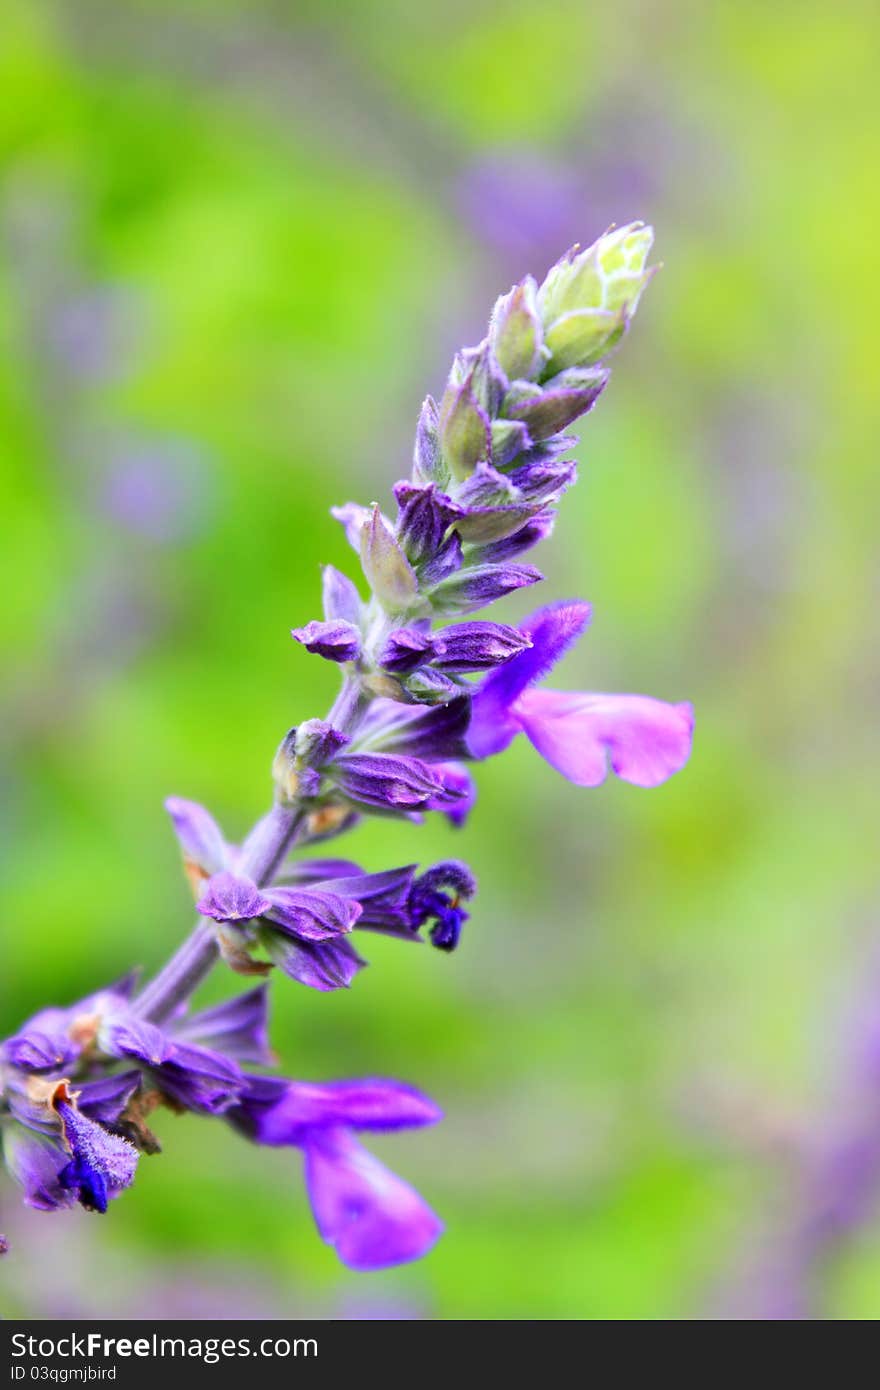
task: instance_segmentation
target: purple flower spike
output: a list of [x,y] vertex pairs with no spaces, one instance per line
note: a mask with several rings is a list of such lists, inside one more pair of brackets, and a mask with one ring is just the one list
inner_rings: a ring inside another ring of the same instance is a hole
[[355,930],[379,932],[451,952],[458,946],[476,884],[466,864],[450,859],[419,873],[414,864],[368,873],[349,858],[297,859],[372,814],[418,822],[435,810],[460,827],[474,804],[475,786],[463,762],[502,751],[520,732],[572,782],[595,786],[611,766],[624,780],[653,787],[684,765],[691,747],[692,709],[632,695],[560,694],[535,688],[589,623],[585,603],[553,604],[519,626],[470,619],[479,609],[543,578],[522,557],[552,530],[556,505],[577,477],[568,425],[592,407],[607,382],[606,358],[623,337],[649,275],[650,229],[634,223],[560,259],[540,285],[529,276],[498,301],[483,342],[456,355],[439,405],[428,396],[419,420],[411,477],[395,486],[396,516],[350,503],[334,512],[358,556],[368,593],[330,565],[322,570],[323,617],[292,630],[298,644],[340,666],[341,688],[325,720],[291,715],[273,763],[274,801],[240,844],[229,844],[208,811],[193,802],[171,797],[167,803],[200,916],[190,936],[136,996],[130,978],[69,1008],[44,1008],[0,1046],[0,1130],[6,1163],[31,1205],[46,1211],[82,1205],[100,1212],[133,1181],[138,1151],[159,1152],[146,1122],[154,1105],[222,1117],[256,1143],[301,1149],[309,1197],[321,1236],[353,1270],[375,1270],[421,1257],[438,1239],[442,1224],[416,1191],[360,1146],[355,1134],[431,1124],[440,1117],[436,1105],[411,1087],[379,1079],[313,1084],[246,1074],[242,1066],[270,1066],[266,985],[195,1013],[190,1000],[219,958],[244,976],[283,974],[320,993],[347,988],[366,963],[352,945]]
[[594,787],[606,779],[608,762],[620,778],[643,787],[657,786],[683,767],[690,754],[694,716],[689,704],[670,705],[644,696],[577,694],[532,690],[580,636],[591,618],[589,605],[575,601],[548,606],[522,624],[533,645],[485,678],[475,698],[468,742],[473,757],[484,758],[504,750],[518,733],[524,732],[538,752],[554,767],[575,784]]
[[334,619],[326,622],[312,621],[303,627],[292,630],[291,636],[311,653],[317,654],[328,660],[340,663],[357,660],[361,653],[361,642],[359,629],[351,622],[341,619]]
[[342,1262],[356,1271],[372,1271],[422,1258],[433,1246],[443,1231],[443,1224],[415,1190],[383,1165],[343,1129],[315,1131],[305,1144],[305,1180],[316,1223],[322,1239],[334,1249]]
[[64,1142],[71,1155],[70,1161],[58,1172],[58,1181],[61,1187],[72,1192],[86,1209],[103,1213],[107,1211],[108,1202],[131,1184],[137,1167],[138,1153],[131,1143],[81,1114],[71,1100],[59,1097],[53,1105],[61,1120]]

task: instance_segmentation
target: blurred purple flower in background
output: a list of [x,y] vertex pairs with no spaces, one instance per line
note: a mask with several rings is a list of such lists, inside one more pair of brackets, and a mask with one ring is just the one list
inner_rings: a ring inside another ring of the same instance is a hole
[[60,301],[51,311],[47,323],[47,334],[50,346],[61,368],[73,377],[96,381],[112,379],[129,372],[136,343],[142,341],[143,306],[128,288],[103,286],[85,290]]
[[211,472],[200,450],[185,440],[135,440],[124,446],[113,448],[95,482],[98,503],[107,516],[120,527],[151,543],[174,544],[189,539],[209,525],[215,491]]
[[521,150],[500,150],[495,153],[484,153],[463,171],[458,186],[458,199],[462,214],[468,224],[480,238],[512,260],[528,263],[533,255],[551,244],[555,246],[574,240],[572,232],[582,214],[584,197],[582,179],[575,170],[537,151]]

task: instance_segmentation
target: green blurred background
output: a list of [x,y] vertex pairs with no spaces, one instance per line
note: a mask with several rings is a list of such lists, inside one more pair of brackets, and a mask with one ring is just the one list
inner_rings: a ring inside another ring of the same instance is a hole
[[456,956],[370,940],[371,967],[344,996],[276,988],[273,1037],[285,1069],[307,1078],[382,1072],[418,1083],[447,1109],[444,1125],[373,1146],[445,1215],[447,1235],[423,1264],[370,1277],[347,1274],[314,1235],[295,1156],[252,1150],[219,1124],[169,1116],[158,1124],[165,1148],[107,1219],[25,1213],[6,1184],[1,1224],[15,1244],[0,1273],[5,1316],[299,1316],[587,1319],[880,1315],[880,1240],[871,1163],[858,1221],[815,1254],[796,1239],[816,1154],[853,1135],[880,1152],[880,985],[873,780],[876,710],[877,322],[878,13],[871,3],[601,4],[375,0],[293,4],[5,0],[0,61],[3,274],[0,286],[0,640],[3,646],[0,1036],[48,1001],[69,1002],[138,962],[154,969],[188,928],[192,913],[162,801],[171,792],[204,801],[236,836],[267,806],[271,752],[288,725],[327,708],[336,673],[289,641],[288,629],[317,615],[320,563],[352,564],[331,504],[382,497],[406,468],[422,395],[441,386],[453,349],[480,338],[493,297],[614,221],[652,220],[664,271],[651,285],[601,406],[583,428],[582,477],[539,559],[549,597],[579,593],[595,604],[594,627],[556,681],[576,689],[628,689],[696,703],[697,738],[690,768],[660,790],[570,788],[524,744],[480,770],[480,802],[463,837],[444,827],[368,826],[350,848],[370,866],[465,853],[482,881],[476,911]]

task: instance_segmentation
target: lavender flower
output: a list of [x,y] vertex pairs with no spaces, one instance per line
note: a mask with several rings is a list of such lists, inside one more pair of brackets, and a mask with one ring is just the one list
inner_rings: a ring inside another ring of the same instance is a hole
[[47,1211],[79,1204],[100,1212],[133,1181],[139,1153],[159,1152],[146,1120],[158,1105],[224,1120],[253,1142],[299,1148],[318,1231],[350,1268],[370,1270],[421,1257],[441,1234],[441,1222],[416,1192],[360,1146],[356,1133],[432,1124],[440,1113],[422,1093],[388,1080],[319,1084],[251,1074],[248,1065],[269,1066],[266,984],[211,1009],[191,1011],[191,996],[220,958],[239,974],[282,973],[321,993],[348,986],[365,964],[351,938],[375,931],[451,952],[459,945],[476,881],[463,861],[369,869],[344,858],[314,859],[311,849],[341,835],[365,815],[419,820],[436,811],[461,828],[477,794],[467,765],[503,751],[520,732],[568,779],[590,787],[604,780],[608,761],[620,777],[643,786],[657,785],[682,767],[691,751],[691,708],[633,695],[562,694],[535,688],[588,624],[590,607],[577,601],[545,607],[519,627],[470,615],[543,577],[524,557],[553,530],[554,510],[576,477],[568,426],[593,408],[608,384],[607,354],[625,333],[651,272],[646,266],[651,230],[634,223],[562,258],[540,285],[528,277],[497,302],[485,341],[457,355],[440,400],[426,399],[419,417],[411,476],[395,486],[396,517],[351,502],[334,511],[359,559],[369,596],[333,566],[323,570],[323,616],[292,630],[297,643],[342,667],[342,688],[326,719],[305,719],[285,733],[274,759],[275,804],[239,845],[230,843],[205,808],[177,797],[167,802],[199,917],[193,932],[157,976],[136,993],[134,976],[67,1009],[44,1008],[0,1050],[0,1116],[6,1164],[31,1205]]

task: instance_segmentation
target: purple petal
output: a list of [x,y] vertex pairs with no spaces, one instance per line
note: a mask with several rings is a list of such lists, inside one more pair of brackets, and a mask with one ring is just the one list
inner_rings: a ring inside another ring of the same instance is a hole
[[460,828],[466,821],[476,801],[477,795],[476,785],[466,767],[456,762],[446,762],[434,766],[434,770],[439,776],[443,785],[443,791],[428,802],[425,809],[439,811],[445,815],[453,826]]
[[487,546],[483,552],[485,561],[495,563],[511,559],[522,554],[551,535],[555,524],[555,515],[550,510],[540,512],[511,536]]
[[572,694],[549,691],[526,691],[515,704],[513,712],[537,751],[570,781],[583,786],[598,786],[606,777],[608,760],[619,778],[649,788],[660,784],[683,767],[690,756],[694,715],[690,704],[668,704],[648,697],[628,695]]
[[106,1211],[108,1201],[132,1184],[138,1161],[138,1152],[133,1144],[80,1113],[73,1104],[61,1099],[54,1104],[61,1121],[65,1143],[72,1157],[58,1175],[61,1186],[74,1192],[81,1204],[91,1210]]
[[[461,484],[457,491],[459,501],[468,514],[472,508],[480,508],[513,504],[522,500],[520,492],[510,479],[491,464],[484,462],[479,465],[465,482]],[[456,523],[459,528],[465,518],[459,518]]]
[[184,1018],[173,1030],[177,1042],[192,1041],[216,1050],[237,1061],[266,1065],[271,1063],[272,1055],[268,1040],[268,988],[263,985],[213,1007]]
[[24,1204],[37,1210],[50,1211],[72,1206],[76,1199],[73,1192],[64,1188],[59,1181],[59,1174],[67,1164],[68,1158],[58,1141],[11,1123],[3,1127],[3,1155],[7,1169],[15,1181],[24,1189]]
[[429,632],[421,632],[412,628],[400,628],[390,633],[377,657],[378,664],[384,669],[394,674],[408,674],[430,659],[434,648],[433,638]]
[[532,644],[528,634],[517,628],[488,621],[471,621],[443,628],[434,634],[437,651],[433,665],[445,672],[473,672],[491,669],[507,661]]
[[96,1121],[106,1124],[115,1124],[138,1089],[141,1081],[140,1073],[136,1071],[130,1071],[100,1080],[76,1084],[77,1107],[81,1113]]
[[261,893],[256,884],[249,877],[236,875],[224,870],[212,877],[205,886],[205,891],[196,904],[198,912],[219,922],[246,922],[264,914],[270,906],[269,899]]
[[333,766],[333,774],[341,790],[351,799],[380,811],[384,810],[394,813],[417,809],[444,791],[442,782],[429,765],[418,758],[363,753],[342,755]]
[[242,1088],[242,1074],[236,1063],[215,1050],[189,1043],[174,1043],[172,1058],[156,1071],[156,1077],[163,1092],[186,1109],[219,1115],[238,1099]]
[[292,629],[291,636],[311,653],[317,654],[328,660],[340,663],[356,660],[361,654],[361,640],[359,628],[347,620],[335,619],[328,621],[311,621],[303,627]]
[[335,882],[329,891],[280,886],[267,890],[268,905],[265,916],[286,932],[303,940],[322,941],[350,931],[360,914],[360,905],[337,894]]
[[261,941],[276,966],[293,979],[323,993],[349,987],[355,975],[367,964],[344,938],[319,942],[309,942],[283,935],[279,931],[264,929],[261,933]]
[[515,382],[504,404],[505,417],[525,422],[534,441],[540,441],[563,430],[577,418],[591,410],[607,385],[610,373],[602,368],[575,368],[559,373],[547,387],[540,389],[529,383]]
[[357,627],[359,621],[361,605],[358,592],[353,582],[333,566],[327,564],[322,571],[322,596],[324,613],[326,620],[342,619]]
[[352,502],[348,502],[341,506],[330,508],[331,516],[343,526],[347,540],[354,550],[359,553],[361,544],[361,533],[363,528],[370,516],[370,508]]
[[380,1163],[344,1130],[316,1131],[305,1146],[305,1179],[315,1219],[321,1238],[335,1249],[338,1256],[350,1268],[367,1271],[407,1262],[424,1256],[442,1233],[442,1223],[415,1190]]
[[109,1027],[102,1044],[111,1055],[134,1057],[150,1069],[161,1090],[184,1108],[219,1114],[238,1097],[242,1085],[241,1072],[235,1061],[210,1048],[172,1039],[155,1025],[136,1018],[127,1018]]
[[419,571],[421,589],[427,590],[447,579],[461,568],[463,561],[463,552],[462,541],[457,530],[452,530],[433,556],[422,564]]
[[257,1143],[274,1146],[301,1145],[313,1128],[344,1127],[360,1130],[389,1131],[432,1124],[442,1118],[442,1112],[431,1100],[416,1089],[395,1081],[372,1078],[315,1084],[261,1077],[252,1078],[240,1104],[226,1117]]
[[300,860],[290,863],[279,882],[311,885],[332,878],[353,876],[363,872],[360,866],[353,861],[338,859],[322,859],[320,860]]
[[462,508],[445,494],[437,491],[433,483],[421,488],[405,480],[394,487],[394,494],[400,509],[397,526],[397,536],[411,563],[417,566],[432,559],[441,547],[449,527],[462,513]]
[[438,407],[433,398],[429,395],[423,403],[418,422],[414,450],[413,463],[414,475],[421,480],[429,481],[442,471],[438,440]]
[[544,577],[535,567],[505,563],[498,565],[479,565],[463,569],[440,585],[434,592],[432,600],[438,613],[466,613],[484,607],[514,591],[540,581]]
[[[28,1072],[59,1071],[68,1066],[79,1054],[80,1049],[70,1038],[65,1029],[53,1031],[27,1027],[4,1043],[2,1051],[4,1059],[13,1066]],[[62,1014],[63,1020],[67,1023],[66,1015]]]
[[510,475],[528,502],[535,505],[550,506],[557,504],[564,493],[577,481],[577,465],[571,461],[543,462],[531,463],[518,468]]
[[172,819],[173,825],[185,859],[194,865],[207,875],[215,874],[225,867],[229,858],[228,849],[218,826],[207,811],[196,803],[171,796],[165,803],[165,807]]
[[460,694],[445,703],[427,708],[402,706],[392,701],[377,701],[370,716],[366,718],[359,732],[359,738],[386,753],[421,759],[428,763],[465,756],[466,750],[465,736],[469,725],[471,700],[469,695]]
[[591,606],[579,600],[558,602],[540,609],[521,624],[521,630],[531,641],[531,646],[487,676],[481,683],[474,697],[471,723],[468,733],[468,746],[473,757],[484,758],[504,750],[519,730],[519,723],[511,713],[511,706],[527,688],[545,677],[583,632],[591,619]]
[[132,1057],[151,1067],[159,1067],[171,1058],[174,1048],[171,1038],[156,1025],[132,1015],[122,1019],[108,1023],[102,1031],[101,1043],[104,1050],[117,1057]]
[[326,884],[327,889],[343,897],[356,900],[360,908],[360,914],[356,922],[357,928],[396,932],[402,928],[408,931],[412,927],[408,904],[415,871],[413,864],[401,868],[370,874],[359,873],[348,876],[336,876]]

